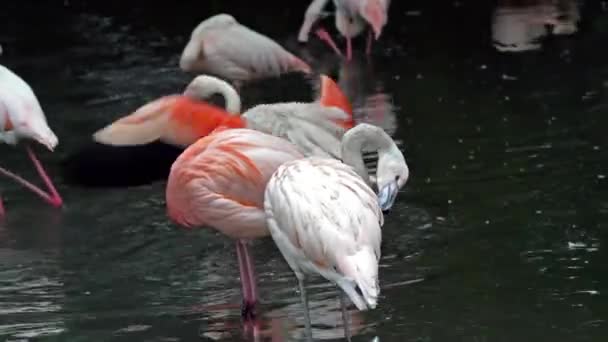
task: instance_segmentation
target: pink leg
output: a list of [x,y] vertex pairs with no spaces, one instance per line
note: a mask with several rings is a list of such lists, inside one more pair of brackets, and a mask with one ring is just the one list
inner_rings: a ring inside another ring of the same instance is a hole
[[33,163],[38,173],[43,180],[51,196],[51,200],[49,203],[55,207],[62,207],[63,201],[56,189],[50,178],[37,158],[31,148],[28,145],[26,148],[29,156]]
[[335,53],[341,57],[343,56],[342,54],[333,40],[329,34],[325,29],[321,28],[320,28],[315,31],[315,32],[319,39],[325,42],[333,49]]
[[244,241],[236,241],[237,255],[239,266],[242,288],[243,303],[242,310],[242,316],[247,320],[254,319],[254,311],[257,300],[255,285],[255,278],[252,277],[252,271],[251,257],[249,256],[248,249]]
[[366,47],[366,55],[369,56],[371,55],[371,51],[373,36],[373,34],[371,30],[369,30],[368,33]]
[[352,45],[351,38],[347,38],[347,61],[351,61],[352,57]]
[[4,217],[5,215],[5,211],[2,198],[0,195],[0,219]]
[[38,173],[43,180],[50,193],[48,194],[35,185],[12,172],[0,167],[0,173],[22,185],[39,196],[54,207],[61,207],[64,202],[56,190],[41,164],[36,157],[31,149],[27,147],[27,152],[35,167]]

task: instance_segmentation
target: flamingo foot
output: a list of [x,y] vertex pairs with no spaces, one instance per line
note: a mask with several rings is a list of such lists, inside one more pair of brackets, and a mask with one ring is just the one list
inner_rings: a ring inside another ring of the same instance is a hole
[[255,320],[256,315],[255,310],[257,303],[257,289],[254,268],[251,256],[250,256],[248,247],[245,241],[239,240],[236,243],[238,261],[242,286],[243,300],[241,310],[241,315],[244,321],[250,321]]
[[350,38],[347,38],[347,61],[351,61],[352,59],[352,42]]
[[241,316],[244,321],[254,321],[256,318],[256,310],[257,302],[254,300],[246,300],[244,299],[242,303],[241,312]]
[[368,34],[366,44],[366,55],[369,57],[371,55],[371,51],[373,38],[373,34],[371,30],[367,32],[369,33]]
[[343,56],[342,54],[333,40],[328,32],[323,28],[318,28],[315,32],[319,39],[327,43],[334,51],[337,55],[341,57]]

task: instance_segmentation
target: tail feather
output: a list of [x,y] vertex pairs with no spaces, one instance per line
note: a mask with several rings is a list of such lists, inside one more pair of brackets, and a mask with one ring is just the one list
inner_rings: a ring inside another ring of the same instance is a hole
[[378,283],[378,260],[374,251],[370,248],[363,248],[352,255],[346,256],[338,259],[338,267],[344,276],[352,281],[342,281],[342,284],[339,284],[359,310],[373,309],[377,306],[377,302],[380,291]]
[[93,134],[93,140],[103,144],[117,146],[127,146],[142,145],[150,143],[160,139],[166,131],[167,125],[170,115],[170,110],[176,98],[175,96],[163,97],[141,107],[133,113],[116,121]]
[[345,120],[336,120],[335,122],[346,129],[351,129],[354,125],[353,110],[350,102],[337,84],[329,77],[325,75],[321,75],[321,92],[319,100],[322,106],[331,107],[336,107],[344,111],[349,115],[349,119]]

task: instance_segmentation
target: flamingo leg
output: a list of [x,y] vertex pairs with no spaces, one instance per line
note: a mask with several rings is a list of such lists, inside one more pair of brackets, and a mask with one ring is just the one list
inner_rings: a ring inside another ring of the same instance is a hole
[[318,28],[315,32],[319,39],[325,42],[333,49],[335,53],[341,57],[343,56],[342,54],[333,40],[328,32],[323,28]]
[[61,207],[63,203],[62,199],[55,187],[50,178],[44,169],[42,165],[35,155],[32,149],[28,146],[26,146],[26,149],[30,158],[32,161],[39,175],[44,182],[51,196],[50,204],[56,207]]
[[250,261],[251,259],[244,241],[238,240],[236,245],[242,288],[243,303],[242,308],[242,315],[245,320],[254,320],[254,310],[257,299],[255,293],[256,293],[255,284],[251,283],[255,281],[251,275],[252,271],[251,269],[252,265]]
[[298,276],[298,281],[301,297],[302,302],[304,310],[305,320],[305,324],[307,339],[308,342],[313,342],[312,336],[311,319],[310,320],[309,306],[308,299],[305,287],[305,282],[304,277]]
[[346,294],[340,289],[339,288],[340,296],[340,300],[342,315],[343,325],[345,337],[346,338],[348,342],[351,342],[351,338],[349,326],[349,320],[347,308],[347,303]]
[[347,38],[347,61],[351,61],[352,57],[352,43],[351,38]]
[[368,33],[366,44],[366,55],[369,56],[371,55],[371,50],[373,38],[373,34],[371,30],[369,30]]
[[2,198],[0,195],[0,219],[4,217],[5,215],[5,211]]
[[0,167],[0,174],[1,174],[11,179],[25,187],[36,194],[52,206],[57,207],[61,207],[64,202],[56,190],[53,184],[39,161],[31,149],[27,147],[27,152],[35,167],[39,175],[43,180],[50,194],[45,192],[35,185],[16,174],[4,168]]

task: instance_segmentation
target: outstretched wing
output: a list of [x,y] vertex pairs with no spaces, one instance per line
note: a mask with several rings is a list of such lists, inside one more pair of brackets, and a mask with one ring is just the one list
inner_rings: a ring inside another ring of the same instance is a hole
[[254,106],[243,114],[247,127],[286,139],[300,147],[303,153],[308,156],[319,156],[331,158],[341,158],[340,142],[345,130],[338,122],[349,119],[351,117],[343,111],[335,107],[325,107],[317,103],[297,103],[285,103]]
[[235,23],[225,28],[211,29],[201,33],[205,58],[211,62],[224,65],[228,69],[226,73],[246,73],[252,75],[279,75],[286,72],[295,71],[310,72],[310,67],[303,61],[286,50],[273,40],[242,25]]

